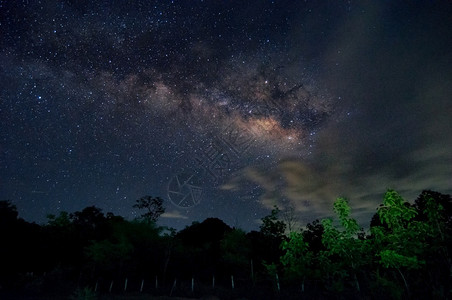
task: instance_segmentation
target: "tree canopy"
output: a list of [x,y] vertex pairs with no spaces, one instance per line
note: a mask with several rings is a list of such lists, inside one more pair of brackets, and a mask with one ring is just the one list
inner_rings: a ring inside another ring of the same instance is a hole
[[[300,229],[286,231],[285,216],[281,216],[278,207],[274,207],[268,215],[263,217],[260,231],[245,232],[238,228],[233,228],[217,218],[208,218],[201,222],[194,222],[181,231],[159,226],[156,222],[164,210],[162,199],[146,196],[136,201],[133,207],[144,210],[143,216],[132,221],[110,213],[104,214],[100,208],[91,206],[72,213],[64,212],[48,216],[47,224],[39,225],[21,219],[12,201],[0,201],[0,231],[2,235],[0,282],[0,298],[12,295],[25,296],[26,293],[48,297],[55,294],[69,296],[67,291],[79,291],[75,294],[124,293],[128,283],[136,292],[140,282],[145,286],[144,291],[153,295],[167,295],[174,293],[180,296],[200,297],[206,292],[229,298],[245,297],[253,299],[272,298],[296,299],[301,298],[383,298],[387,299],[424,298],[451,298],[452,201],[450,196],[431,191],[423,191],[412,205],[393,190],[387,190],[370,224],[370,230],[364,231],[353,216],[353,199],[337,198],[331,208],[336,217],[313,221]],[[119,288],[117,282],[122,280],[124,285]],[[191,284],[199,289],[186,289]]]

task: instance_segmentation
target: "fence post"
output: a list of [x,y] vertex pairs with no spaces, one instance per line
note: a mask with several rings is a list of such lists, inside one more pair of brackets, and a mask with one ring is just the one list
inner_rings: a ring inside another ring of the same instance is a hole
[[251,279],[254,285],[254,272],[253,261],[251,258],[250,262],[251,274]]
[[176,286],[177,282],[177,279],[175,278],[173,285],[170,292],[170,298],[172,295],[173,291]]
[[109,289],[110,294],[112,291],[112,289],[114,281],[112,279]]
[[144,282],[144,279],[143,278],[141,282],[140,293],[143,291]]

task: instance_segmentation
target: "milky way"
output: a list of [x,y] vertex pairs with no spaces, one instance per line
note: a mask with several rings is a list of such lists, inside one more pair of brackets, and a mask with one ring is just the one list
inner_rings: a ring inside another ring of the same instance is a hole
[[[352,4],[348,3],[322,4],[280,1],[223,2],[215,1],[140,1],[136,3],[100,1],[25,1],[1,3],[0,73],[2,85],[0,111],[1,120],[0,197],[15,202],[23,218],[44,222],[46,214],[79,210],[91,204],[131,219],[138,214],[131,208],[136,199],[148,194],[165,198],[166,212],[161,223],[178,228],[207,217],[219,217],[232,225],[250,229],[258,227],[257,221],[275,204],[283,208],[294,207],[302,223],[329,214],[332,201],[341,194],[355,199],[354,206],[363,216],[370,216],[388,184],[411,198],[425,187],[450,192],[451,156],[447,148],[451,145],[449,116],[451,111],[447,96],[450,91],[450,48],[444,37],[450,34],[448,17],[438,19],[450,9],[450,5],[422,5],[406,10],[398,5]],[[398,11],[406,11],[402,18],[396,17]],[[418,60],[427,68],[421,71]]]

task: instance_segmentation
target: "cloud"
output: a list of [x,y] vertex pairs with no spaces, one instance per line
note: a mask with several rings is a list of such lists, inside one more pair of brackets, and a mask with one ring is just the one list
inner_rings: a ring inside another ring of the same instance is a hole
[[188,216],[184,215],[182,215],[179,211],[175,210],[171,211],[169,211],[162,214],[161,217],[161,218],[174,219],[188,219]]

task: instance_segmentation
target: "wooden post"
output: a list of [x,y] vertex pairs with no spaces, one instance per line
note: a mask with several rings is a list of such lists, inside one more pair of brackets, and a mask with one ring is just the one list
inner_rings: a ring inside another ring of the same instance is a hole
[[112,291],[112,289],[114,281],[112,279],[109,289],[110,294]]
[[234,283],[234,279],[232,274],[231,276],[231,285],[233,290],[235,286]]
[[254,284],[254,270],[253,265],[253,261],[251,258],[250,262],[251,274],[251,279],[253,282]]
[[172,293],[175,288],[177,283],[177,279],[175,279],[172,287],[170,293],[170,298],[172,295]]
[[278,293],[280,292],[280,287],[279,278],[277,273],[275,273],[276,280]]
[[144,279],[142,279],[140,289],[140,294],[143,290],[144,282]]
[[124,288],[124,292],[126,292],[127,288],[128,280],[128,278],[125,278]]

